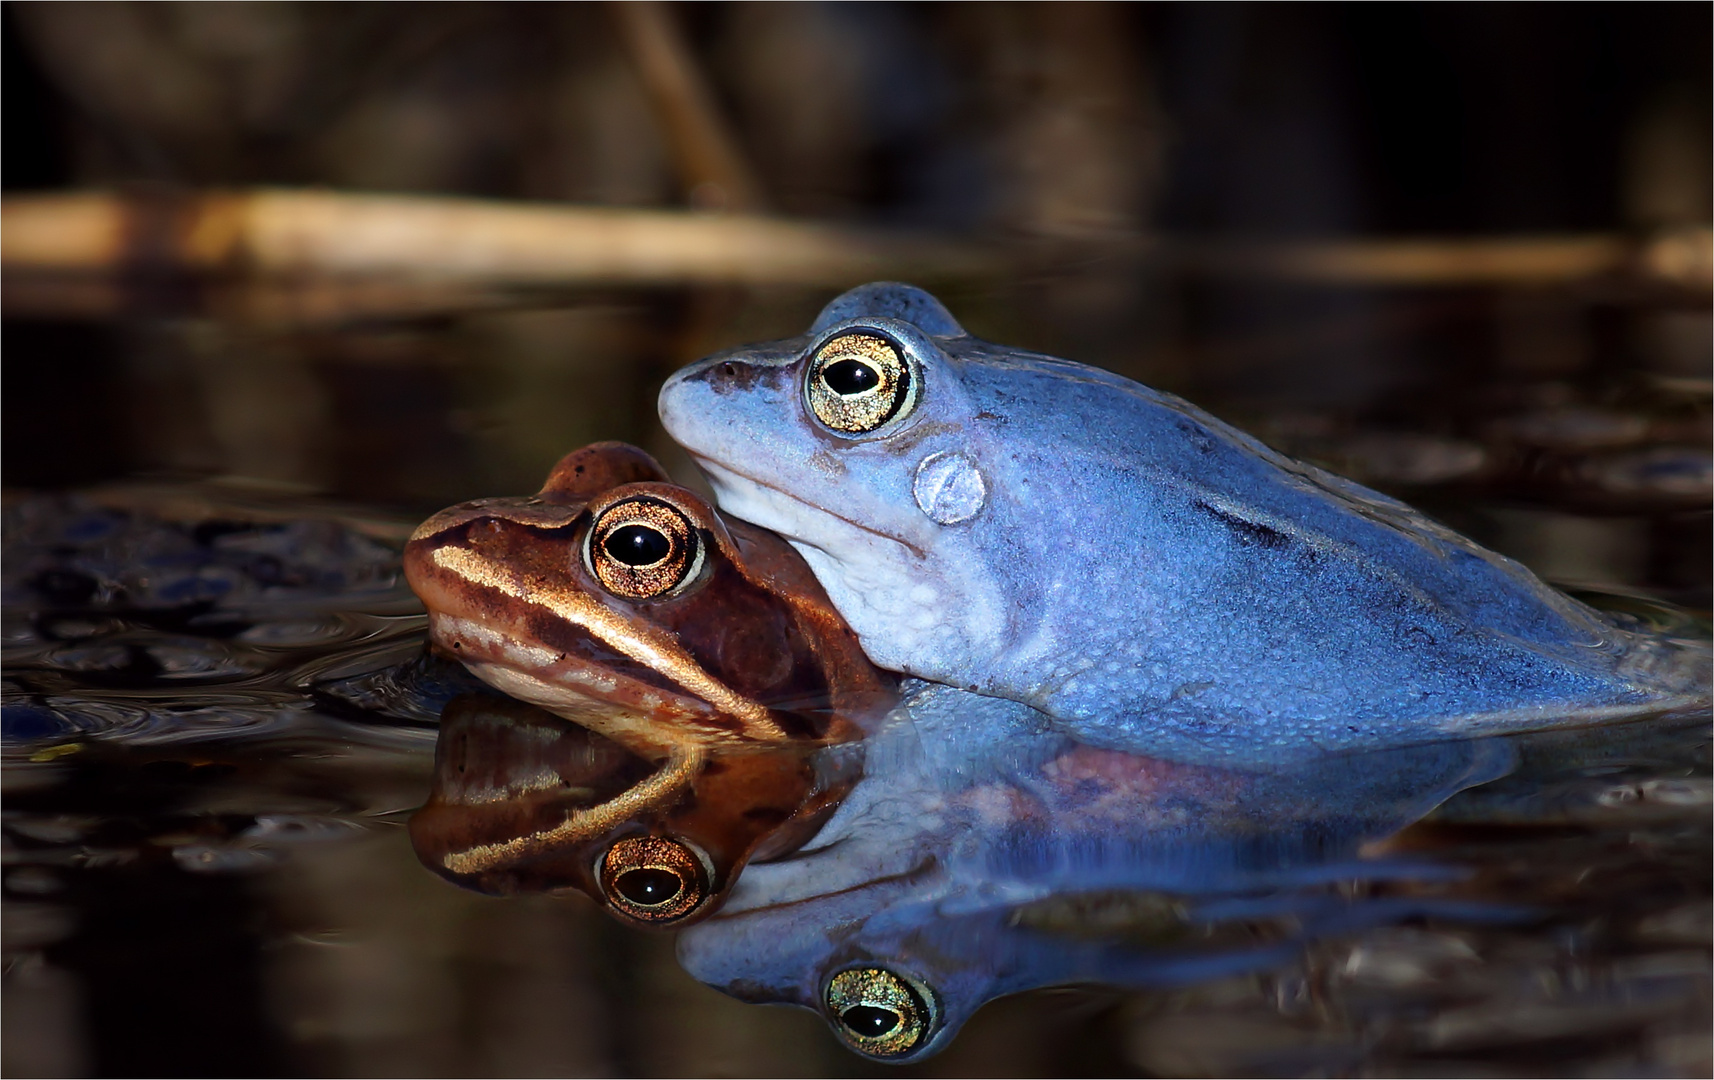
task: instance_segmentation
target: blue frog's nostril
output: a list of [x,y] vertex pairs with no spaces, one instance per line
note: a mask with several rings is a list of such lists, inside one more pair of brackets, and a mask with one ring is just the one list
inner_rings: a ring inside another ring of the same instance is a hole
[[711,393],[723,396],[733,392],[749,391],[760,382],[770,385],[775,377],[774,369],[766,365],[759,365],[741,360],[723,360],[718,362],[710,361],[699,367],[687,380],[703,383]]

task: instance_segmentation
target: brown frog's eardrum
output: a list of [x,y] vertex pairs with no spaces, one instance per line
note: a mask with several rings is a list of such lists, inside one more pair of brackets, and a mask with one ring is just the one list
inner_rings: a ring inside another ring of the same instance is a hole
[[645,926],[683,925],[716,910],[747,860],[793,849],[809,837],[848,788],[851,779],[833,777],[810,758],[821,747],[797,741],[777,748],[715,751],[687,783],[669,792],[651,784],[657,768],[613,741],[525,704],[496,696],[467,694],[454,700],[443,714],[432,793],[409,823],[412,844],[424,866],[457,885],[493,895],[581,890],[625,920]]
[[[582,867],[590,845],[685,806],[703,806],[704,822],[745,815],[776,830],[821,798],[805,750],[855,739],[896,701],[893,681],[870,663],[800,556],[773,533],[719,517],[700,495],[672,484],[649,455],[621,443],[599,443],[565,456],[534,497],[477,500],[442,511],[416,530],[405,550],[406,577],[428,610],[431,643],[494,687],[602,735],[651,767],[578,765],[569,775],[603,780],[590,800],[508,799],[505,809],[464,798],[432,803],[421,813],[436,822],[448,806],[464,807],[464,825],[433,826],[434,835],[452,837],[438,871],[468,881],[499,881],[523,871],[578,884],[555,868],[556,849]],[[705,904],[677,907],[698,889],[706,900],[719,895],[763,839],[709,841],[733,857],[728,867],[704,846],[640,834],[616,840],[584,886],[639,921],[668,922],[713,910]],[[678,900],[626,910],[627,891],[648,900],[676,882]],[[510,833],[490,819],[495,814],[516,818]]]

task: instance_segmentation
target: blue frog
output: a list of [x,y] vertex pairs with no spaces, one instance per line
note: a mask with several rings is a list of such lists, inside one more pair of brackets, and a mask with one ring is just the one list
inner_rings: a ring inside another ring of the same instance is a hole
[[1183,400],[1093,367],[985,342],[968,335],[933,296],[907,285],[878,282],[835,298],[803,336],[720,353],[674,374],[659,394],[661,420],[706,472],[725,512],[782,534],[798,549],[876,664],[938,683],[1029,705],[1085,744],[1245,768],[1441,738],[1587,723],[1707,704],[1707,651],[1625,628],[1399,501],[1283,455]]
[[[1499,740],[1463,740],[1311,761],[1265,773],[1186,765],[1085,746],[1054,732],[1024,705],[919,682],[866,744],[866,773],[814,839],[790,856],[748,867],[723,910],[678,938],[679,961],[695,978],[750,1002],[797,1004],[820,1012],[847,1047],[880,1061],[915,1061],[946,1048],[966,1019],[994,998],[1044,986],[1086,983],[1143,988],[1178,985],[1288,963],[1314,938],[1425,916],[1485,920],[1517,917],[1516,909],[1403,893],[1356,902],[1329,882],[1385,879],[1438,880],[1463,871],[1407,857],[1365,857],[1371,844],[1411,824],[1454,793],[1497,777],[1511,768],[1513,750]],[[1301,932],[1274,941],[1217,934],[1221,925],[1255,918],[1289,919]]]

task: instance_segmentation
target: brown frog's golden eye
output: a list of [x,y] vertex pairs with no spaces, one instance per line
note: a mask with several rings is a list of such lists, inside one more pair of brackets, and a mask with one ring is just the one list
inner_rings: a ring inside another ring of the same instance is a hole
[[861,1053],[880,1058],[896,1058],[910,1053],[926,1044],[938,1022],[937,1005],[933,991],[911,980],[879,967],[858,967],[839,972],[829,980],[824,996],[827,1010],[845,1041]]
[[649,924],[666,924],[678,921],[700,910],[711,896],[711,872],[706,858],[692,845],[668,837],[651,836],[626,838],[613,844],[601,859],[597,874],[603,894],[615,910],[632,919]]
[[872,334],[852,333],[833,338],[819,349],[807,369],[806,396],[811,410],[829,429],[846,434],[865,434],[906,415],[914,408],[917,391],[915,378],[898,345]]
[[703,561],[703,544],[697,529],[682,511],[663,501],[651,498],[633,498],[618,503],[602,512],[591,530],[584,554],[590,570],[607,590],[624,599],[641,600],[668,595],[696,578]]

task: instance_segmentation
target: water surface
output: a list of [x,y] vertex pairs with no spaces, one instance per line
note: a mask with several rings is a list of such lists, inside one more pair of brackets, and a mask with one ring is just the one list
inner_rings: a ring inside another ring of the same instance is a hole
[[[749,1006],[698,983],[676,962],[672,937],[620,927],[581,896],[487,898],[452,887],[420,867],[403,826],[429,792],[439,708],[474,682],[423,652],[423,620],[397,569],[398,521],[192,486],[11,500],[5,516],[5,1067],[19,1074],[896,1074],[848,1053],[810,1011]],[[1168,814],[1118,847],[1089,846],[1089,814],[1066,803],[1026,842],[964,823],[940,857],[958,886],[888,897],[857,913],[818,901],[759,939],[743,937],[744,918],[717,918],[685,934],[687,966],[719,986],[767,973],[777,989],[826,956],[816,933],[858,924],[864,950],[958,975],[941,990],[972,1018],[943,1054],[902,1070],[927,1074],[1314,1075],[1696,1075],[1708,1065],[1710,792],[1707,715],[1699,715],[1417,752],[1389,770],[1374,763],[1210,795],[1159,844]],[[1029,777],[1045,759],[1024,748],[960,779],[965,792]],[[1602,600],[1692,636],[1696,623],[1638,594]],[[1032,977],[974,985],[967,976],[1007,949]],[[847,847],[836,868],[856,885],[879,876]],[[1039,861],[1044,836],[1082,854],[1057,870]],[[754,868],[814,899],[782,863]],[[1074,984],[1000,997],[1037,981]]]

